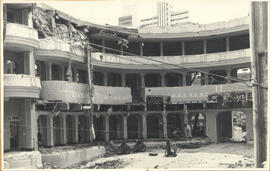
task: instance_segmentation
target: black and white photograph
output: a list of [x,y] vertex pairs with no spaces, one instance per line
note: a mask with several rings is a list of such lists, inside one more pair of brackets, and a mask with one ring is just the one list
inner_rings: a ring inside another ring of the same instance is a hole
[[205,170],[209,169],[250,170],[269,170],[269,156],[268,73],[268,11],[269,5],[268,1],[232,0],[116,0],[49,1],[1,0],[1,7],[1,148],[2,170],[56,170],[61,169],[80,170],[97,169],[180,170]]

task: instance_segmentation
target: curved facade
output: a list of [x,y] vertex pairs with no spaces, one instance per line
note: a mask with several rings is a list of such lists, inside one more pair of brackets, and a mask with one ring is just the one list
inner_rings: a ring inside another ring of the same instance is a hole
[[[232,137],[232,126],[231,121],[235,113],[244,113],[246,117],[246,129],[248,140],[252,140],[252,112],[251,89],[246,86],[249,82],[250,74],[249,24],[246,17],[229,21],[203,25],[189,23],[185,25],[162,28],[147,27],[132,32],[127,29],[122,29],[95,25],[69,17],[60,11],[55,10],[59,18],[46,18],[48,26],[58,23],[57,27],[39,27],[34,24],[40,22],[34,17],[28,22],[32,24],[33,35],[23,38],[32,43],[29,53],[14,51],[10,46],[17,43],[22,44],[20,40],[11,43],[12,32],[7,32],[5,43],[5,74],[29,73],[32,79],[27,88],[34,87],[36,92],[41,84],[40,95],[24,96],[26,98],[40,98],[29,104],[34,128],[30,130],[31,138],[37,141],[29,144],[22,138],[18,138],[21,145],[10,145],[15,141],[9,137],[5,137],[5,150],[16,148],[36,148],[40,146],[45,146],[63,145],[77,143],[86,143],[91,141],[91,127],[95,129],[96,141],[103,141],[142,138],[146,139],[183,138],[184,124],[192,124],[194,137],[208,137],[214,142],[221,142]],[[7,113],[15,113],[11,106],[17,103],[29,103],[13,100],[8,97],[22,97],[19,91],[10,95],[8,78],[11,76],[5,75],[5,107],[7,111],[5,115],[5,123],[9,122]],[[87,111],[90,107],[90,95],[92,95],[94,116],[89,118]],[[90,55],[85,49],[85,40],[90,42],[92,49]],[[221,122],[225,122],[231,125],[224,134]],[[91,56],[91,72],[88,71],[88,55]],[[16,63],[23,62],[26,66],[20,69]],[[179,130],[179,136],[174,138],[173,130]],[[41,8],[34,15],[47,12]],[[88,86],[90,78],[94,86]],[[21,48],[31,45],[23,44]],[[223,116],[224,111],[230,114]],[[66,20],[72,22],[66,25]],[[4,129],[9,129],[7,123]],[[7,28],[13,25],[8,23]],[[237,79],[247,80],[241,82]],[[124,44],[127,39],[129,44]],[[7,6],[7,10],[12,7]]]

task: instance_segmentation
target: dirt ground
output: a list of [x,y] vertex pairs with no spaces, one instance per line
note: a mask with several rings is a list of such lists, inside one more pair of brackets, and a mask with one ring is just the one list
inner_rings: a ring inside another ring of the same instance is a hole
[[[250,168],[254,167],[253,156],[253,145],[241,143],[222,143],[218,144],[212,144],[203,146],[199,148],[187,149],[178,149],[177,157],[164,157],[164,149],[152,149],[142,153],[137,153],[126,155],[119,155],[103,158],[98,159],[94,161],[85,163],[77,166],[74,168],[80,169],[99,168],[103,169],[132,168],[144,168],[151,169],[155,168],[159,169],[176,168]],[[158,154],[157,156],[149,156],[149,152],[154,152]]]

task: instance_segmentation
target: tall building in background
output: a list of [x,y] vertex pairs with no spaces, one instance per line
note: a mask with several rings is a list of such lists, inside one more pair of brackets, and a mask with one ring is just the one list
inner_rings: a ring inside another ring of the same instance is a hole
[[123,8],[123,16],[119,17],[118,22],[119,26],[123,26],[136,27],[137,25],[137,17],[136,4],[130,4],[132,5],[128,5]]
[[143,19],[140,21],[141,23],[140,27],[153,26],[155,26],[164,27],[177,25],[183,22],[187,22],[189,18],[189,12],[187,11],[173,11],[173,7],[169,2],[163,1],[159,1],[157,4],[157,15],[152,17]]

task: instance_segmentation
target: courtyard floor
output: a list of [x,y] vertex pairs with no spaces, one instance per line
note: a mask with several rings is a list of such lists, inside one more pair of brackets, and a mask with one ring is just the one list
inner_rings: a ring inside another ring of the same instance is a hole
[[[253,145],[249,144],[241,143],[220,143],[218,144],[213,144],[201,146],[200,148],[186,149],[178,149],[177,157],[164,157],[164,149],[160,148],[154,149],[149,149],[148,151],[141,153],[137,153],[125,155],[115,155],[113,156],[100,158],[94,161],[82,163],[73,167],[75,169],[115,169],[121,168],[125,169],[130,168],[158,169],[179,168],[250,168],[254,167],[253,156]],[[149,152],[157,153],[157,156],[149,156]]]

